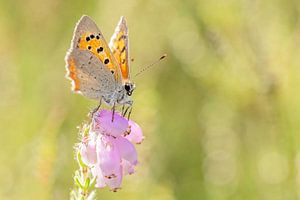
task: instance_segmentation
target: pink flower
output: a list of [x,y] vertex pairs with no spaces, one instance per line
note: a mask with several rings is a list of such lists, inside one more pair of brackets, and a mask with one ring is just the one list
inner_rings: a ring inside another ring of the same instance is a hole
[[110,135],[116,137],[117,137],[124,133],[127,129],[129,125],[128,124],[128,120],[123,117],[117,113],[114,114],[114,121],[112,121],[112,112],[107,110],[102,110],[100,111],[95,113],[92,120],[92,130],[96,132],[100,133],[104,135]]
[[137,152],[133,144],[134,143],[141,143],[144,137],[143,137],[141,128],[134,122],[130,120],[129,121],[123,117],[118,113],[114,113],[114,120],[112,123],[112,112],[107,110],[102,110],[94,114],[91,125],[91,128],[89,134],[89,138],[85,143],[80,146],[80,152],[84,163],[90,167],[93,175],[96,179],[96,187],[101,188],[108,186],[113,191],[117,191],[121,186],[122,180],[124,175],[130,174],[134,173],[134,167],[138,164],[137,157]]
[[129,120],[128,125],[129,123],[129,127],[126,136],[125,134],[125,138],[126,138],[133,143],[140,144],[144,139],[144,135],[143,137],[142,131],[139,125],[134,122],[135,121]]
[[96,150],[96,145],[94,141],[90,141],[87,143],[82,143],[80,146],[80,152],[82,159],[83,162],[87,165],[91,165],[96,164],[97,159]]

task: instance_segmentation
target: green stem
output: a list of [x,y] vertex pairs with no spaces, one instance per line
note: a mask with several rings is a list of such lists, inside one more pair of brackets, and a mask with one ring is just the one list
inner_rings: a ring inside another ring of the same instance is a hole
[[[82,160],[82,158],[78,148],[76,148],[76,156],[77,162],[79,166],[79,169],[75,171],[74,178],[73,176],[74,182],[74,187],[70,194],[70,199],[73,200],[91,200],[95,199],[95,191],[93,190],[93,186],[95,182],[94,178],[91,181],[92,173],[91,175],[91,170]],[[86,137],[88,132],[88,126],[84,125],[82,131],[81,129],[80,133],[82,137]]]

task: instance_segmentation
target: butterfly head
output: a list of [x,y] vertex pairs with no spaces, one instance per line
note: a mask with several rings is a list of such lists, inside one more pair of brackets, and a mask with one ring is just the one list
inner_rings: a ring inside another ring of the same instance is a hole
[[130,96],[132,95],[132,93],[135,88],[135,84],[133,83],[127,82],[126,84],[125,82],[124,88],[126,92],[127,95]]

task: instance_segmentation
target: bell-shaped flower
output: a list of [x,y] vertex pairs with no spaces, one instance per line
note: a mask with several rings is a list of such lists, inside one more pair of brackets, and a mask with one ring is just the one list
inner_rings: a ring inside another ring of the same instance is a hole
[[141,143],[144,137],[141,128],[134,122],[123,117],[118,113],[114,113],[107,110],[101,110],[93,115],[91,126],[89,133],[89,141],[83,142],[79,149],[82,157],[83,162],[87,164],[91,169],[92,174],[96,179],[96,187],[101,188],[108,186],[113,191],[117,191],[121,186],[122,180],[124,175],[131,174],[135,172],[134,168],[137,164],[137,152],[133,143]]
[[96,164],[97,160],[96,148],[96,144],[95,141],[89,141],[86,143],[82,143],[79,148],[82,160],[86,165],[92,165]]
[[129,120],[128,122],[128,126],[129,125],[127,130],[125,134],[125,138],[132,142],[133,143],[139,144],[144,140],[144,136],[143,135],[142,130],[138,124],[131,120]]
[[95,113],[92,120],[92,130],[96,132],[100,133],[104,135],[110,135],[116,137],[120,136],[121,135],[127,130],[128,126],[128,120],[123,117],[118,113],[116,112],[114,113],[110,111],[106,110],[102,110],[100,111]]

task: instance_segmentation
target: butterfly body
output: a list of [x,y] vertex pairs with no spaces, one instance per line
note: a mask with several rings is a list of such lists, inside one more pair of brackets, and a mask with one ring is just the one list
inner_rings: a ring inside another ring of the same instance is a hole
[[72,81],[72,90],[77,93],[81,94],[86,97],[91,99],[102,100],[109,105],[113,105],[118,104],[131,106],[133,102],[130,97],[135,87],[133,83],[130,82],[129,62],[128,35],[128,31],[125,19],[122,17],[108,45],[98,27],[90,17],[86,16],[82,16],[76,26],[70,48],[66,56],[66,65],[67,73],[66,77]]
[[126,104],[130,106],[131,106],[133,102],[130,97],[132,95],[129,93],[131,95],[128,95],[128,91],[125,89],[125,85],[121,87],[119,87],[110,95],[103,95],[102,97],[105,103],[106,102],[108,105],[113,106],[115,104],[125,105]]

